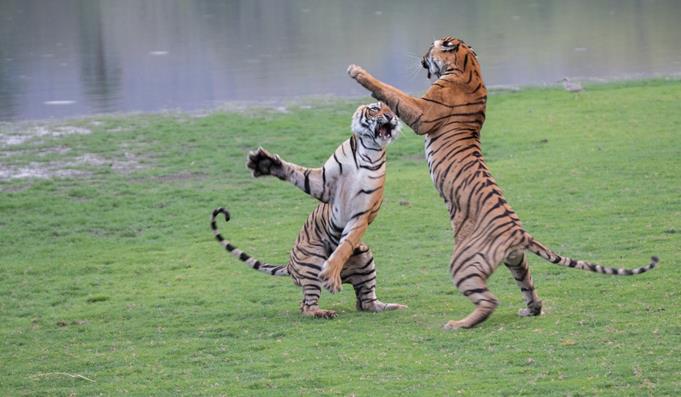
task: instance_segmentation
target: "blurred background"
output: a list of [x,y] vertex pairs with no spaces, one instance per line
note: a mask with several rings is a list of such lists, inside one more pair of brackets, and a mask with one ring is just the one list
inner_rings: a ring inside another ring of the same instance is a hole
[[361,96],[367,94],[344,74],[348,63],[360,64],[379,78],[412,93],[421,93],[428,85],[419,60],[433,39],[449,33],[467,41],[477,51],[488,86],[549,85],[566,76],[578,81],[626,79],[679,74],[681,70],[681,3],[675,0],[517,1],[410,1],[388,0],[359,1],[271,0],[0,0],[0,121],[66,117],[112,112],[210,109],[226,102],[277,102],[305,96]]

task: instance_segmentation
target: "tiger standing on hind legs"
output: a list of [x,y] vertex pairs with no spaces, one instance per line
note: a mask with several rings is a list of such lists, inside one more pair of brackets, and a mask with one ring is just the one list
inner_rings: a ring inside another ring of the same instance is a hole
[[455,285],[463,295],[469,298],[475,306],[474,311],[461,320],[447,322],[445,329],[471,328],[484,321],[498,306],[497,298],[486,287],[486,280],[501,263],[507,267],[520,288],[527,306],[518,313],[522,316],[541,315],[542,303],[535,291],[525,252],[530,251],[550,262],[564,266],[611,275],[630,275],[643,273],[655,267],[659,259],[653,256],[649,265],[633,269],[620,269],[607,267],[558,255],[535,239],[523,229],[519,219],[504,198],[501,190],[490,173],[481,154],[480,133],[485,117],[487,93],[474,50],[461,40],[448,36],[435,41],[422,58],[422,65],[430,79],[432,74],[436,79],[422,98],[413,97],[375,78],[359,66],[349,65],[348,74],[393,110],[398,117],[420,135],[425,135],[425,153],[433,183],[447,205],[454,234],[455,244],[449,269]]
[[261,148],[249,153],[247,165],[255,177],[271,175],[291,183],[321,202],[309,216],[298,236],[290,255],[288,265],[274,265],[261,262],[238,249],[223,237],[217,229],[216,219],[221,213],[229,221],[229,213],[223,208],[214,209],[211,218],[211,227],[216,238],[226,250],[254,269],[276,276],[291,276],[295,284],[302,287],[304,296],[300,308],[303,315],[320,318],[332,318],[337,315],[334,311],[320,309],[319,302],[322,286],[334,293],[340,291],[342,282],[352,284],[356,295],[356,306],[358,310],[376,312],[406,308],[404,304],[382,303],[376,296],[376,271],[372,251],[360,241],[367,228],[376,217],[382,203],[386,168],[386,147],[398,136],[400,129],[399,121],[385,104],[375,103],[360,106],[353,115],[352,124],[353,135],[339,146],[322,167],[311,169],[287,162]]

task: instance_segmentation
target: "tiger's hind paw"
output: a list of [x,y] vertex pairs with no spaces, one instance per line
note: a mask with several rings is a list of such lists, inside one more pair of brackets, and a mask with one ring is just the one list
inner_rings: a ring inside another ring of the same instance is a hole
[[524,317],[538,316],[542,314],[542,305],[541,301],[532,304],[525,308],[519,310],[518,313],[519,316]]
[[260,147],[255,151],[249,151],[248,158],[246,165],[252,172],[253,176],[257,177],[265,175],[269,175],[280,176],[282,167],[282,162],[279,156],[270,153],[261,147]]
[[337,313],[335,311],[329,310],[325,310],[317,308],[313,309],[302,310],[303,315],[315,318],[328,319],[332,319],[337,317]]
[[364,305],[358,304],[358,309],[362,311],[375,312],[381,312],[386,311],[399,310],[408,308],[408,306],[406,305],[394,303],[384,303],[380,301],[376,300],[370,304]]

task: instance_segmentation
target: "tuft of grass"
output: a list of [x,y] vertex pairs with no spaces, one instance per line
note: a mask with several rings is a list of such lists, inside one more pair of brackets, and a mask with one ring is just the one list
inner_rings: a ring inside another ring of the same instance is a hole
[[[453,288],[447,269],[453,241],[446,210],[432,185],[423,156],[422,140],[407,130],[390,148],[385,200],[381,213],[365,237],[377,259],[379,298],[410,305],[406,311],[372,314],[355,312],[353,291],[322,295],[322,306],[339,312],[337,320],[318,321],[301,317],[297,308],[303,293],[287,279],[269,277],[251,270],[223,252],[213,240],[207,222],[212,208],[229,207],[233,220],[220,228],[239,246],[260,259],[283,263],[314,201],[295,188],[274,179],[252,179],[244,166],[247,151],[262,145],[286,159],[307,166],[319,166],[349,134],[350,117],[358,102],[325,103],[290,108],[287,113],[259,110],[246,113],[119,115],[50,123],[42,127],[63,132],[78,126],[77,133],[41,134],[1,148],[0,169],[44,170],[45,179],[0,179],[0,395],[227,395],[231,396],[352,395],[673,395],[681,389],[681,298],[678,287],[681,238],[681,87],[678,82],[649,81],[590,86],[577,95],[552,88],[491,95],[483,134],[483,152],[494,175],[528,231],[561,254],[614,266],[644,266],[651,255],[661,256],[660,268],[637,277],[610,277],[556,267],[537,258],[530,258],[532,271],[546,314],[525,320],[514,315],[524,302],[514,282],[503,266],[491,277],[490,286],[502,303],[490,319],[477,329],[447,333],[440,328],[448,320],[464,317],[473,306]],[[0,125],[4,134],[30,133],[30,125]],[[74,172],[53,176],[64,168]]]

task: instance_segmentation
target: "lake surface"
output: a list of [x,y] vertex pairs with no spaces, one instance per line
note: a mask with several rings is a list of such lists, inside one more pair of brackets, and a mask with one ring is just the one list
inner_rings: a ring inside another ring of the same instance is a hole
[[344,74],[348,63],[360,64],[379,78],[409,92],[420,93],[429,85],[418,61],[433,39],[449,33],[465,40],[477,50],[487,85],[552,84],[566,76],[576,80],[637,78],[681,73],[681,1],[600,1],[403,1],[393,0],[351,1],[293,0],[194,1],[174,0],[0,0],[0,121],[75,116],[98,113],[172,109],[191,110],[211,108],[226,102],[281,101],[303,96],[362,96],[366,93]]

